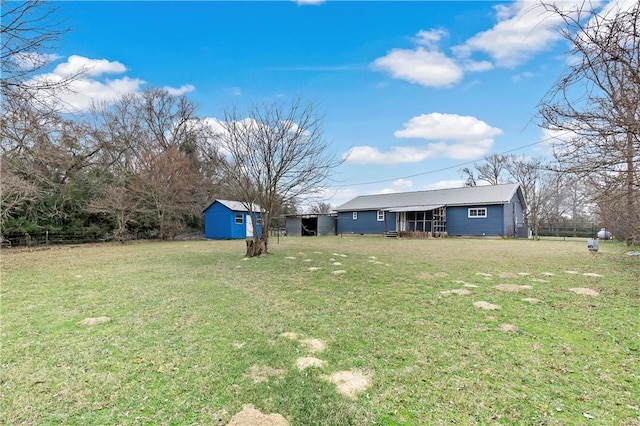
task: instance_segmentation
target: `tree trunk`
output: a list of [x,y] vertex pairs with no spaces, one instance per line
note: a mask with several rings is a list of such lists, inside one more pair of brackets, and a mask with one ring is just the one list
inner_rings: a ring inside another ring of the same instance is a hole
[[265,240],[262,238],[258,239],[246,240],[246,252],[245,257],[252,257],[259,256],[262,254],[266,254],[267,250],[266,249],[267,245]]

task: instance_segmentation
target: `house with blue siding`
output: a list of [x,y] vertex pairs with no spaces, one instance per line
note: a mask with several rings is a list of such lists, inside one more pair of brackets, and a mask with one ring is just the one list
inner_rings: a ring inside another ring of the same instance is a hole
[[524,214],[526,204],[521,186],[517,184],[466,187],[398,193],[359,196],[337,208],[337,233],[378,234],[429,233],[434,236],[495,236],[510,237],[522,234],[524,229]]
[[253,215],[250,215],[249,211],[242,203],[237,201],[223,200],[216,199],[204,210],[205,228],[205,237],[212,239],[244,239],[253,237],[253,221],[260,219],[260,207],[256,205],[252,205]]

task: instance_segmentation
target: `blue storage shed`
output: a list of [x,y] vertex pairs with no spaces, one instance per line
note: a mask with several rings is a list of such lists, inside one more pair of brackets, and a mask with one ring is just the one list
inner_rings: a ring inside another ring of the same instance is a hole
[[396,234],[422,232],[438,236],[444,235],[461,236],[517,236],[520,228],[524,227],[524,214],[526,204],[521,186],[517,183],[500,185],[468,187],[434,190],[360,196],[336,208],[338,233],[376,234]]
[[[256,205],[252,205],[253,216],[249,215],[249,211],[241,202],[235,201],[215,199],[204,211],[205,227],[205,237],[211,239],[244,239],[253,237],[253,220],[260,220],[260,207]],[[257,231],[260,232],[260,227]]]

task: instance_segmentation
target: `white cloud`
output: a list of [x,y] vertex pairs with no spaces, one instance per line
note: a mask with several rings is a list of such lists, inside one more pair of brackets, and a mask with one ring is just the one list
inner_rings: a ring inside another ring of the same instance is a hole
[[394,135],[399,138],[422,138],[432,140],[444,139],[449,140],[484,140],[502,134],[502,130],[490,126],[484,122],[472,116],[462,116],[455,114],[430,113],[414,117],[404,124],[405,128],[394,132]]
[[450,58],[438,51],[432,50],[428,50],[422,47],[419,47],[413,50],[401,49],[395,49],[391,51],[385,56],[375,59],[371,66],[375,69],[388,72],[393,78],[400,79],[425,86],[438,87],[442,87],[451,85],[461,80],[463,76],[463,72],[459,65]]
[[400,146],[392,147],[388,152],[383,152],[376,148],[368,146],[357,146],[352,148],[344,156],[347,162],[357,164],[390,164],[413,163],[420,162],[428,158],[434,157],[436,153],[427,147],[416,147]]
[[105,59],[92,59],[76,55],[71,55],[64,63],[60,64],[54,69],[53,74],[63,77],[76,74],[81,73],[86,77],[97,77],[103,74],[119,74],[124,73],[127,69],[124,65],[116,61],[109,61]]
[[432,50],[437,49],[437,45],[440,40],[449,34],[444,29],[433,29],[431,30],[420,30],[416,35],[414,39],[416,44],[424,46]]
[[[127,69],[122,63],[105,59],[94,59],[72,54],[65,62],[57,65],[51,73],[41,74],[31,80],[26,84],[36,84],[45,82],[58,83],[69,77],[76,76],[68,85],[67,90],[49,94],[39,91],[39,96],[43,97],[41,101],[64,112],[78,112],[88,110],[95,101],[111,103],[124,94],[140,92],[146,82],[142,79],[125,76],[117,78],[109,78],[109,75],[126,73]],[[172,95],[180,95],[195,90],[194,85],[186,84],[178,88],[167,86],[162,88]]]
[[466,180],[442,180],[431,184],[425,185],[424,190],[442,189],[446,189],[453,188],[464,187]]
[[173,96],[180,96],[187,93],[192,92],[195,90],[195,86],[194,86],[190,84],[185,84],[178,88],[174,88],[169,86],[164,86],[163,89],[164,90],[168,93]]
[[53,54],[44,54],[36,52],[24,52],[13,55],[11,58],[16,65],[18,69],[23,70],[34,70],[46,65],[52,62],[61,58],[59,55]]
[[313,202],[323,201],[329,203],[335,207],[339,206],[351,200],[360,194],[356,190],[348,188],[337,189],[335,188],[321,188],[315,193],[313,198]]
[[393,181],[392,184],[394,187],[401,188],[410,188],[413,186],[413,182],[410,180],[408,180],[401,178]]
[[486,155],[493,146],[493,137],[502,134],[502,130],[488,125],[484,122],[474,117],[451,114],[431,113],[414,117],[405,123],[405,128],[394,133],[397,138],[418,138],[436,141],[423,146],[395,146],[385,152],[370,146],[358,146],[354,147],[342,157],[349,163],[362,164],[396,164],[420,162],[429,158],[442,157],[463,160],[471,160]]
[[[530,0],[518,0],[512,3],[496,5],[496,12],[497,24],[490,29],[479,33],[472,37],[463,44],[452,49],[458,58],[467,58],[475,52],[481,52],[489,55],[499,67],[513,67],[525,61],[534,55],[550,48],[555,41],[559,40],[561,36],[558,30],[562,22],[558,16],[545,10],[543,6]],[[582,0],[576,0],[556,3],[566,10],[573,10],[579,5],[583,4]]]
[[494,66],[491,62],[487,61],[481,61],[465,60],[462,64],[464,70],[470,72],[481,72],[488,71],[494,68]]

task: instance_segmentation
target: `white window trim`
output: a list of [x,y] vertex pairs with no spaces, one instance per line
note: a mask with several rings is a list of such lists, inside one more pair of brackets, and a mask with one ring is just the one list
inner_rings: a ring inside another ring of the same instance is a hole
[[[479,218],[487,218],[487,209],[486,207],[480,208],[475,207],[477,208],[468,208],[468,218],[476,219]],[[472,211],[475,211],[476,213],[475,215],[471,215]],[[482,214],[479,213],[484,213]]]
[[354,211],[352,214],[352,218],[353,220],[357,220],[358,216],[357,212]]
[[377,212],[377,221],[384,221],[385,217],[385,212],[381,210],[380,210],[378,211]]
[[[244,223],[244,215],[241,213],[236,213],[235,218],[235,224],[240,224],[240,225]],[[240,221],[237,220],[240,219]]]

